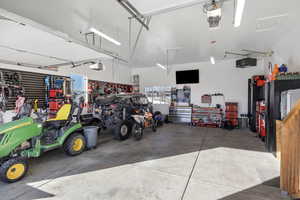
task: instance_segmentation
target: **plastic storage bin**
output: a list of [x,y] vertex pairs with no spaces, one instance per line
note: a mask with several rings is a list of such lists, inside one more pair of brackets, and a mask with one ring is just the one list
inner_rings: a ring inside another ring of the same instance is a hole
[[96,148],[98,139],[98,131],[99,127],[95,126],[88,126],[84,127],[84,135],[86,139],[87,145],[86,143],[87,149],[91,149]]

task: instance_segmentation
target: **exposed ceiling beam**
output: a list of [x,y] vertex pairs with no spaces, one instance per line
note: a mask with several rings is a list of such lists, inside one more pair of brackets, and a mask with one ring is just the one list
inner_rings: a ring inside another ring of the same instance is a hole
[[135,18],[141,25],[142,23],[142,26],[148,30],[149,30],[149,26],[145,23],[143,19],[145,18],[131,3],[127,0],[117,0],[117,2],[131,14],[133,18]]
[[85,59],[87,60],[83,60],[74,62],[67,62],[56,64],[45,66],[42,67],[45,69],[55,67],[71,66],[75,67],[83,64],[93,63],[98,62],[96,61],[100,59]]
[[208,1],[206,0],[194,0],[190,1],[186,3],[179,4],[164,8],[148,12],[143,14],[145,17],[148,16],[152,16],[159,15],[175,11],[177,10],[186,8],[195,6],[201,4],[203,4]]
[[[191,7],[195,6],[209,2],[209,0],[190,0],[189,2],[173,5],[172,5],[169,7],[164,8],[156,10],[151,11],[146,13],[143,13],[143,16],[147,17],[148,16],[152,16],[159,15],[175,11],[182,9]],[[225,3],[223,2],[230,1],[231,0],[216,0],[216,2]]]
[[1,16],[0,15],[0,20],[5,20],[12,21],[14,20],[11,20],[5,17]]
[[45,66],[32,64],[20,62],[11,61],[2,59],[0,59],[0,63],[4,64],[13,65],[21,66],[26,67],[39,69],[53,71],[57,71],[57,69],[55,68],[47,68],[43,67]]
[[29,54],[33,55],[47,58],[52,59],[54,59],[59,61],[68,62],[66,61],[72,62],[70,61],[69,60],[57,57],[46,55],[34,52],[21,49],[19,49],[7,46],[1,45],[0,46],[1,48],[5,48],[11,50],[21,53]]
[[[130,62],[131,61],[134,55],[139,41],[143,28],[142,24],[140,28],[140,29],[136,38],[136,39],[135,43],[131,52],[130,58]],[[149,24],[151,20],[151,17],[149,17],[146,19],[145,17],[144,22],[146,22],[146,25],[150,25]]]
[[261,51],[252,50],[242,49],[241,51],[247,52],[253,54],[259,54],[264,56],[268,56],[266,57],[271,56],[274,54],[274,51],[263,52]]
[[246,57],[253,56],[261,55],[267,57],[269,57],[273,55],[274,53],[274,51],[262,52],[263,51],[251,50],[243,49],[240,51],[244,52],[248,52],[244,54],[243,53],[239,53],[235,52],[225,51],[225,53],[224,57],[226,57],[228,55],[234,55]]
[[233,55],[242,56],[246,57],[252,55],[250,53],[246,54],[239,53],[226,51],[225,52],[224,58],[225,57],[228,55]]

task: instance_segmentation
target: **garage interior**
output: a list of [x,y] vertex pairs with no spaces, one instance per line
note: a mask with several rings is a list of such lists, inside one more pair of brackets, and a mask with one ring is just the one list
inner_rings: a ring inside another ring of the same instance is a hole
[[296,0],[279,1],[265,0],[125,0],[70,0],[34,1],[0,0],[0,200],[75,200],[79,199],[102,200],[207,200],[224,199],[261,200],[300,199],[300,146],[300,63],[299,54],[300,46],[298,21],[300,2]]

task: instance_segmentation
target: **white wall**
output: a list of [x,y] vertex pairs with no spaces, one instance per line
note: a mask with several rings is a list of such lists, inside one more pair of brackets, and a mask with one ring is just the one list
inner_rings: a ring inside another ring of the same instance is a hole
[[111,82],[127,84],[131,84],[132,83],[131,78],[131,69],[128,67],[116,62],[114,64],[111,60],[107,60],[103,62],[106,68],[105,71],[97,71],[89,69],[87,66],[82,66],[74,68],[68,67],[60,67],[58,71],[57,72],[46,70],[42,70],[38,69],[19,66],[13,65],[1,64],[0,62],[0,68],[10,69],[41,73],[57,75],[68,76],[71,74],[78,74],[85,75],[89,78],[87,79],[95,80]]
[[[193,104],[201,105],[201,96],[204,94],[219,93],[223,93],[226,101],[231,101],[238,102],[240,106],[240,114],[247,113],[248,89],[248,79],[254,75],[264,74],[264,69],[263,62],[259,61],[257,67],[248,68],[244,69],[239,69],[235,68],[235,60],[229,60],[225,61],[217,61],[217,65],[213,65],[209,63],[193,63],[185,64],[181,65],[171,66],[169,72],[157,67],[145,68],[135,68],[132,73],[140,75],[140,80],[141,90],[143,91],[145,87],[158,86],[176,86],[176,82],[175,71],[180,70],[199,69],[200,73],[200,83],[190,85],[192,90],[192,94],[191,99]],[[222,103],[223,99],[216,99],[215,103]]]
[[300,37],[299,39],[300,31],[300,27],[295,25],[293,30],[288,30],[288,33],[287,33],[283,36],[274,44],[273,49],[275,53],[274,54],[271,60],[273,64],[287,64],[290,72],[299,72],[300,70]]

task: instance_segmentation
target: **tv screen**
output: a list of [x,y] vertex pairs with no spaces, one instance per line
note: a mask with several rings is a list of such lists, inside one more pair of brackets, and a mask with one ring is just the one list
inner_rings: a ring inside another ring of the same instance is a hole
[[176,71],[176,84],[194,84],[199,83],[199,70],[188,70],[184,71]]

